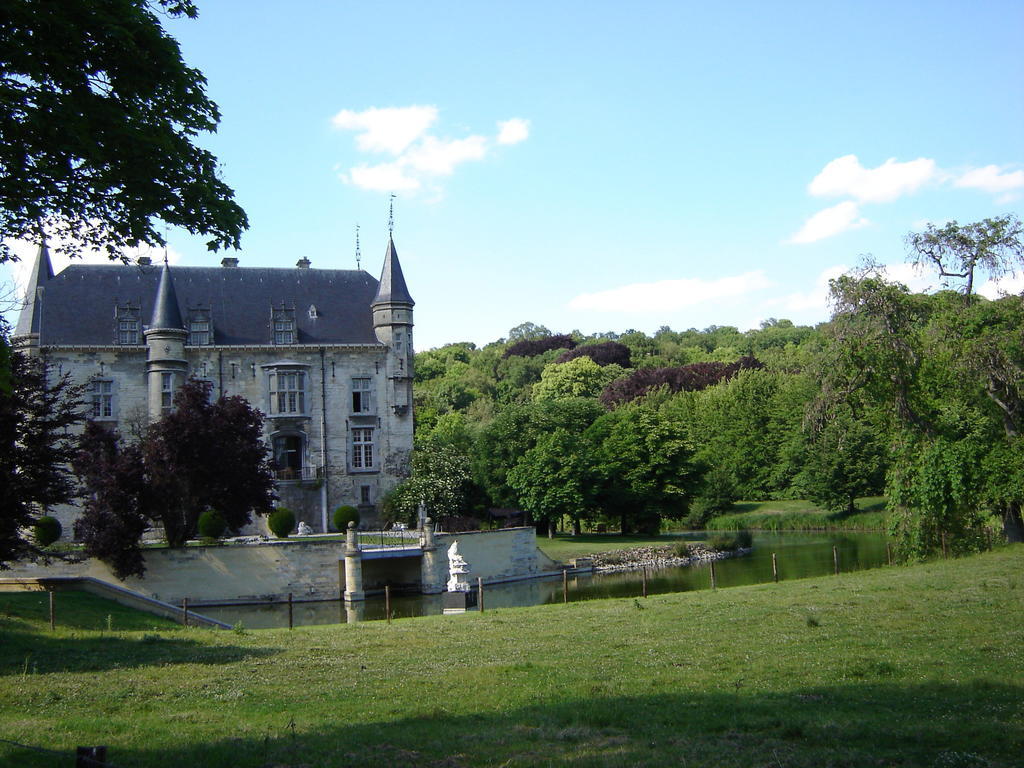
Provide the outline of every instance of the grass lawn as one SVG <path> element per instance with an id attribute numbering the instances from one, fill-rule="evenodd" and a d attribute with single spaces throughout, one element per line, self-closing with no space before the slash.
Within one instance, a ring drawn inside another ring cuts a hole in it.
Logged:
<path id="1" fill-rule="evenodd" d="M 707 525 L 708 530 L 736 530 L 740 529 L 763 530 L 883 530 L 886 526 L 886 499 L 882 497 L 865 497 L 857 500 L 857 512 L 852 514 L 828 512 L 805 500 L 788 500 L 753 502 L 741 500 L 734 505 L 734 511 L 712 518 Z"/>
<path id="2" fill-rule="evenodd" d="M 1024 735 L 1024 545 L 969 558 L 733 589 L 563 604 L 396 621 L 243 632 L 174 628 L 94 600 L 76 607 L 70 594 L 59 594 L 58 615 L 72 623 L 52 633 L 47 629 L 45 600 L 36 594 L 0 595 L 0 738 L 71 753 L 75 745 L 107 744 L 109 760 L 122 768 L 154 766 L 613 766 L 916 767 L 1021 766 Z M 0 766 L 72 765 L 74 759 L 36 753 L 0 741 Z"/>

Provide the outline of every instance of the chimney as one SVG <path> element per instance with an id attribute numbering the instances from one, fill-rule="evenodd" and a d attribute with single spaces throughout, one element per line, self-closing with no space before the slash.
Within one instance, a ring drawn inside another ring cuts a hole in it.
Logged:
<path id="1" fill-rule="evenodd" d="M 151 257 L 147 256 L 139 256 L 136 263 L 140 266 L 152 266 L 152 261 Z"/>
<path id="2" fill-rule="evenodd" d="M 299 269 L 310 269 L 311 261 L 307 258 L 304 257 L 298 261 L 296 265 Z"/>
<path id="3" fill-rule="evenodd" d="M 223 268 L 234 268 L 238 267 L 238 258 L 230 257 L 223 258 L 221 263 Z"/>

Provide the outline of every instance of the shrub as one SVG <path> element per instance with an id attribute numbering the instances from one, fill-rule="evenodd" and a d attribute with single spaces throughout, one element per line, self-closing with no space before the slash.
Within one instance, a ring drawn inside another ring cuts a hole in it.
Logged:
<path id="1" fill-rule="evenodd" d="M 583 356 L 587 356 L 597 364 L 601 366 L 616 364 L 624 368 L 631 368 L 631 355 L 629 347 L 618 342 L 607 341 L 566 350 L 555 359 L 554 363 L 564 363 Z"/>
<path id="2" fill-rule="evenodd" d="M 201 514 L 198 521 L 198 531 L 201 537 L 208 539 L 217 539 L 221 537 L 227 529 L 227 524 L 222 514 L 218 510 L 208 509 Z"/>
<path id="3" fill-rule="evenodd" d="M 290 510 L 283 507 L 279 507 L 268 516 L 268 526 L 271 532 L 278 538 L 287 538 L 294 530 L 296 526 L 296 521 L 295 514 Z"/>
<path id="4" fill-rule="evenodd" d="M 514 343 L 507 347 L 502 356 L 504 359 L 512 356 L 533 357 L 553 349 L 574 349 L 577 343 L 568 335 L 562 334 L 554 335 L 538 339 L 527 339 Z"/>
<path id="5" fill-rule="evenodd" d="M 333 516 L 333 523 L 335 528 L 340 531 L 346 531 L 350 522 L 354 522 L 358 526 L 360 519 L 358 511 L 355 507 L 348 505 L 342 505 L 335 510 Z"/>
<path id="6" fill-rule="evenodd" d="M 749 548 L 752 543 L 752 536 L 750 531 L 744 529 L 731 533 L 719 533 L 712 536 L 707 540 L 706 545 L 708 548 L 716 551 L 733 551 L 743 548 Z"/>
<path id="7" fill-rule="evenodd" d="M 62 527 L 60 521 L 51 516 L 42 516 L 33 524 L 33 532 L 35 540 L 38 546 L 43 547 L 47 547 L 57 541 L 60 537 L 62 533 Z"/>

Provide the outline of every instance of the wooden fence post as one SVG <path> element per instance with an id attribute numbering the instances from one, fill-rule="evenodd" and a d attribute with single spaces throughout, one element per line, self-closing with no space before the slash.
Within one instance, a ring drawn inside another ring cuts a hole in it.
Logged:
<path id="1" fill-rule="evenodd" d="M 710 564 L 710 582 L 712 590 L 716 589 L 716 582 L 715 561 L 711 559 Z"/>
<path id="2" fill-rule="evenodd" d="M 839 560 L 838 548 L 834 544 L 833 548 L 834 570 L 835 575 L 839 575 L 840 571 Z"/>
<path id="3" fill-rule="evenodd" d="M 289 592 L 288 595 L 288 625 L 289 629 L 293 629 L 293 593 Z"/>
<path id="4" fill-rule="evenodd" d="M 183 618 L 183 626 L 188 626 L 188 611 L 189 613 L 188 604 L 188 597 L 184 597 L 182 602 Z"/>
<path id="5" fill-rule="evenodd" d="M 391 598 L 390 585 L 385 585 L 385 603 L 386 619 L 389 626 L 391 622 Z"/>
<path id="6" fill-rule="evenodd" d="M 568 572 L 567 569 L 563 569 L 563 603 L 567 603 L 568 593 L 568 581 L 567 576 Z"/>
<path id="7" fill-rule="evenodd" d="M 647 599 L 648 593 L 647 569 L 643 567 L 642 572 L 642 596 Z"/>
<path id="8" fill-rule="evenodd" d="M 484 589 L 482 579 L 483 578 L 478 576 L 477 578 L 478 600 L 480 613 L 483 613 L 485 609 L 484 604 Z"/>
<path id="9" fill-rule="evenodd" d="M 51 631 L 55 631 L 55 595 L 53 589 L 49 589 L 49 623 Z"/>
<path id="10" fill-rule="evenodd" d="M 773 551 L 772 556 L 772 565 L 773 579 L 776 584 L 779 579 L 778 575 L 777 556 Z"/>

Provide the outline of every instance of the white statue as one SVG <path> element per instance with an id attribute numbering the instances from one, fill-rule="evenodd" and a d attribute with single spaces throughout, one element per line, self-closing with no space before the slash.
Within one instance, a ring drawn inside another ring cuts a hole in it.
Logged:
<path id="1" fill-rule="evenodd" d="M 450 575 L 447 584 L 447 591 L 452 592 L 469 592 L 471 587 L 465 576 L 469 571 L 469 567 L 464 559 L 458 550 L 458 540 L 455 540 L 448 550 L 449 572 Z"/>
<path id="2" fill-rule="evenodd" d="M 307 523 L 303 522 L 299 522 L 297 530 L 297 535 L 302 536 L 307 536 L 313 534 L 313 529 Z"/>

